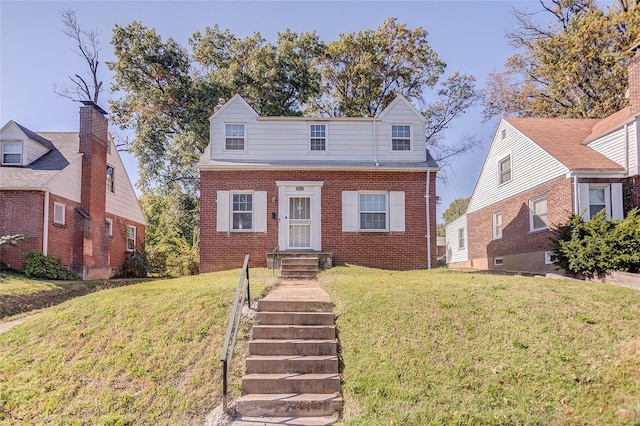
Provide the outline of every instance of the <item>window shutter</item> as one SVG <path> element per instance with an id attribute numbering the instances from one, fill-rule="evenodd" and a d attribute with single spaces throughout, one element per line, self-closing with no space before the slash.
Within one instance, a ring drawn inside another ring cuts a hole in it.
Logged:
<path id="1" fill-rule="evenodd" d="M 579 211 L 575 213 L 582 216 L 583 220 L 587 221 L 590 220 L 589 211 L 589 184 L 581 183 L 579 186 Z"/>
<path id="2" fill-rule="evenodd" d="M 254 216 L 254 232 L 267 232 L 267 191 L 256 191 L 254 194 L 255 199 Z"/>
<path id="3" fill-rule="evenodd" d="M 217 191 L 217 225 L 216 230 L 220 232 L 229 232 L 230 228 L 230 220 L 229 216 L 230 212 L 230 191 Z"/>
<path id="4" fill-rule="evenodd" d="M 357 191 L 342 191 L 342 232 L 358 232 L 358 221 L 359 217 L 358 212 L 358 195 Z"/>
<path id="5" fill-rule="evenodd" d="M 390 207 L 390 211 L 389 224 L 391 232 L 405 232 L 405 193 L 402 191 L 389 191 Z"/>
<path id="6" fill-rule="evenodd" d="M 623 204 L 622 183 L 611 183 L 611 217 L 614 219 L 624 219 Z"/>

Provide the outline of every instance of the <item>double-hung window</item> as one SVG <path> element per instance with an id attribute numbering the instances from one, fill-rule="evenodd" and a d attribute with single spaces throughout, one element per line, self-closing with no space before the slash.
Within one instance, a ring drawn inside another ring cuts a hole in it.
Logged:
<path id="1" fill-rule="evenodd" d="M 108 193 L 114 193 L 115 187 L 115 170 L 113 166 L 107 165 L 106 170 L 106 188 Z"/>
<path id="2" fill-rule="evenodd" d="M 232 231 L 253 231 L 253 193 L 234 193 L 232 196 Z"/>
<path id="3" fill-rule="evenodd" d="M 540 230 L 547 229 L 547 199 L 546 195 L 531 200 L 529 201 L 530 217 L 530 231 L 536 231 Z"/>
<path id="4" fill-rule="evenodd" d="M 326 124 L 310 124 L 310 151 L 326 151 Z"/>
<path id="5" fill-rule="evenodd" d="M 463 228 L 459 228 L 458 231 L 458 249 L 460 250 L 464 250 L 465 248 L 465 229 Z"/>
<path id="6" fill-rule="evenodd" d="M 391 125 L 391 135 L 392 151 L 407 151 L 411 150 L 411 125 Z"/>
<path id="7" fill-rule="evenodd" d="M 2 156 L 1 161 L 3 165 L 22 165 L 22 146 L 23 146 L 21 141 L 2 141 L 1 146 Z"/>
<path id="8" fill-rule="evenodd" d="M 623 200 L 623 187 L 622 183 L 579 183 L 579 212 L 585 221 L 591 220 L 599 211 L 605 210 L 606 219 L 620 219 L 624 217 Z"/>
<path id="9" fill-rule="evenodd" d="M 611 216 L 607 208 L 608 203 L 607 202 L 608 191 L 605 191 L 606 188 L 602 186 L 589 186 L 589 218 L 593 218 L 597 213 L 604 209 L 605 209 L 608 218 Z"/>
<path id="10" fill-rule="evenodd" d="M 511 163 L 511 156 L 507 154 L 507 156 L 498 161 L 498 184 L 501 185 L 508 182 L 512 180 Z"/>
<path id="11" fill-rule="evenodd" d="M 54 224 L 63 225 L 65 225 L 65 222 L 66 208 L 64 204 L 56 202 L 54 202 Z"/>
<path id="12" fill-rule="evenodd" d="M 131 225 L 127 225 L 127 243 L 126 250 L 130 252 L 131 252 L 135 251 L 136 247 L 136 227 Z"/>
<path id="13" fill-rule="evenodd" d="M 360 230 L 371 231 L 383 231 L 387 230 L 387 210 L 388 206 L 386 193 L 360 193 L 359 198 L 360 224 L 359 226 Z"/>
<path id="14" fill-rule="evenodd" d="M 241 123 L 229 123 L 225 125 L 225 150 L 234 151 L 241 151 L 245 150 L 245 125 Z"/>
<path id="15" fill-rule="evenodd" d="M 501 239 L 502 237 L 502 226 L 503 220 L 502 213 L 499 211 L 493 213 L 493 239 Z"/>

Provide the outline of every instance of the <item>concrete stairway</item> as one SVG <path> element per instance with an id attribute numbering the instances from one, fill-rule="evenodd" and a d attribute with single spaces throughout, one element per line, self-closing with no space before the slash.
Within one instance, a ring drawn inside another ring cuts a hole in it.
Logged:
<path id="1" fill-rule="evenodd" d="M 252 329 L 252 339 L 249 343 L 249 354 L 246 359 L 246 374 L 242 380 L 243 395 L 236 403 L 236 414 L 240 417 L 232 424 L 239 425 L 276 424 L 283 425 L 328 425 L 337 422 L 342 403 L 338 365 L 335 320 L 332 310 L 333 306 L 327 294 L 314 281 L 286 281 L 258 302 L 257 324 Z"/>
<path id="2" fill-rule="evenodd" d="M 286 279 L 311 279 L 316 277 L 318 272 L 318 265 L 319 261 L 317 256 L 290 256 L 281 258 L 281 278 Z"/>

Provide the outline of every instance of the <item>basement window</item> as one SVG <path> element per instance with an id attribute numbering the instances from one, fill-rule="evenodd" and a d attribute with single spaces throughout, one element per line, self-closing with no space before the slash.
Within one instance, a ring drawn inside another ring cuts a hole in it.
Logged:
<path id="1" fill-rule="evenodd" d="M 497 257 L 499 258 L 494 258 L 494 265 L 496 266 L 500 266 L 504 264 L 504 259 L 501 257 Z"/>

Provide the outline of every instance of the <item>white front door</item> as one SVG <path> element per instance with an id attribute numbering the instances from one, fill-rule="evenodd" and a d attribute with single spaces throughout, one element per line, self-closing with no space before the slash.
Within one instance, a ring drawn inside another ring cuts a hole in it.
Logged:
<path id="1" fill-rule="evenodd" d="M 311 197 L 307 196 L 298 197 L 296 196 L 288 196 L 289 206 L 288 224 L 288 248 L 293 249 L 311 249 L 311 231 L 312 227 L 311 212 Z"/>
<path id="2" fill-rule="evenodd" d="M 312 250 L 317 251 L 321 250 L 321 192 L 322 182 L 277 182 L 279 203 L 279 234 L 278 241 L 280 250 Z"/>

